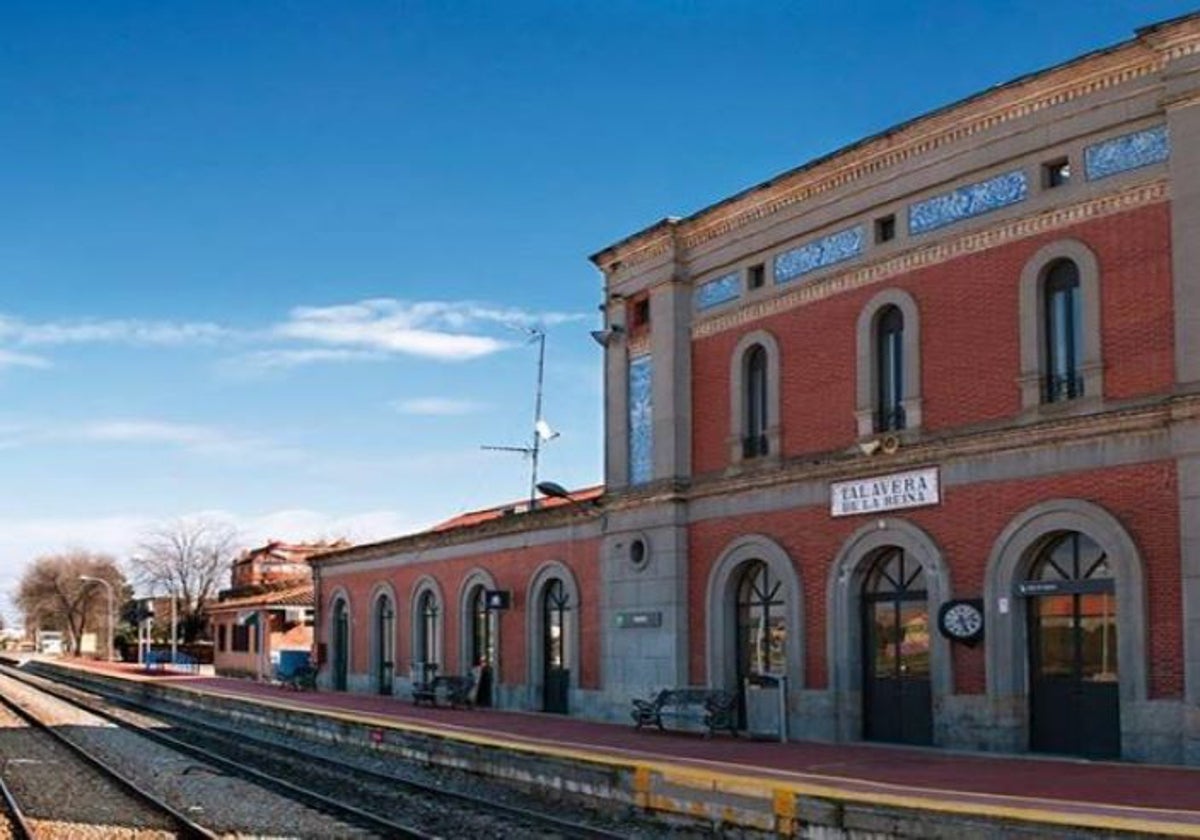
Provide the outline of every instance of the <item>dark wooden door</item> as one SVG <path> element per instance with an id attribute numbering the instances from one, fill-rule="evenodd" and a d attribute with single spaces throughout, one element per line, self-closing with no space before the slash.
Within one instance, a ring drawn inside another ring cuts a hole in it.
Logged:
<path id="1" fill-rule="evenodd" d="M 930 672 L 930 620 L 922 566 L 899 548 L 881 551 L 865 583 L 863 593 L 863 733 L 865 739 L 921 745 L 932 744 L 933 736 Z"/>
<path id="2" fill-rule="evenodd" d="M 932 707 L 929 662 L 928 610 L 924 601 L 889 600 L 869 602 L 867 635 L 867 671 L 865 685 L 864 738 L 874 740 L 924 745 L 932 744 Z"/>
<path id="3" fill-rule="evenodd" d="M 547 584 L 543 597 L 543 711 L 552 713 L 567 714 L 569 710 L 570 673 L 566 661 L 569 628 L 567 619 L 570 606 L 564 586 L 560 580 L 554 579 Z"/>
<path id="4" fill-rule="evenodd" d="M 1035 751 L 1075 755 L 1095 759 L 1120 757 L 1120 715 L 1116 663 L 1117 630 L 1114 597 L 1109 593 L 1072 593 L 1035 597 L 1030 600 L 1030 748 Z"/>
<path id="5" fill-rule="evenodd" d="M 339 602 L 335 612 L 333 627 L 333 689 L 339 691 L 347 690 L 348 674 L 348 617 L 344 603 Z"/>

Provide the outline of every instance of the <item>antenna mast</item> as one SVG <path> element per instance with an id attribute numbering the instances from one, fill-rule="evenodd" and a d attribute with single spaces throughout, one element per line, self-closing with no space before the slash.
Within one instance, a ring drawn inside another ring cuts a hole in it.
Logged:
<path id="1" fill-rule="evenodd" d="M 505 451 L 519 453 L 530 458 L 531 464 L 531 472 L 529 506 L 531 510 L 537 508 L 537 491 L 540 448 L 546 427 L 542 417 L 545 344 L 545 331 L 540 327 L 529 327 L 525 329 L 531 337 L 530 342 L 538 342 L 538 358 L 533 427 L 530 446 L 482 446 L 481 449 L 492 451 Z"/>

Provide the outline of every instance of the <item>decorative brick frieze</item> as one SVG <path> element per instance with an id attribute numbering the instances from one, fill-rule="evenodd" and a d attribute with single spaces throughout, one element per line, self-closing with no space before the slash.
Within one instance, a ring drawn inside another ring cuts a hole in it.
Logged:
<path id="1" fill-rule="evenodd" d="M 1085 172 L 1088 180 L 1097 180 L 1126 171 L 1166 161 L 1170 154 L 1169 136 L 1165 124 L 1156 127 L 1128 134 L 1088 146 L 1085 150 Z"/>
<path id="2" fill-rule="evenodd" d="M 858 256 L 862 253 L 865 238 L 863 226 L 860 225 L 819 238 L 796 248 L 779 253 L 774 260 L 774 277 L 776 283 L 785 283 L 817 270 Z"/>
<path id="3" fill-rule="evenodd" d="M 947 193 L 911 204 L 908 208 L 908 225 L 910 234 L 915 235 L 924 233 L 1022 201 L 1029 195 L 1028 179 L 1023 171 L 1018 170 L 999 175 L 977 183 L 967 185 Z"/>
<path id="4" fill-rule="evenodd" d="M 737 299 L 740 295 L 742 288 L 740 272 L 734 271 L 697 286 L 694 293 L 694 305 L 697 311 L 703 311 Z"/>
<path id="5" fill-rule="evenodd" d="M 888 280 L 898 275 L 1031 236 L 1076 224 L 1087 219 L 1108 215 L 1166 200 L 1168 193 L 1166 181 L 1158 180 L 1076 204 L 1005 222 L 988 229 L 914 250 L 842 273 L 813 281 L 786 293 L 699 321 L 692 329 L 693 338 L 701 338 L 772 315 L 826 299 L 832 296 Z"/>

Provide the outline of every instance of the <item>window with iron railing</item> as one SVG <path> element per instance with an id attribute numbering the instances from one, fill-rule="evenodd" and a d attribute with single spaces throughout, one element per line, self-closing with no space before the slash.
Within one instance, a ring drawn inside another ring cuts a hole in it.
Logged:
<path id="1" fill-rule="evenodd" d="M 875 431 L 880 432 L 897 431 L 905 428 L 903 363 L 904 320 L 901 310 L 896 305 L 889 305 L 879 312 L 876 331 L 877 399 L 875 417 Z"/>
<path id="2" fill-rule="evenodd" d="M 1048 403 L 1065 401 L 1083 396 L 1084 382 L 1078 366 L 1082 356 L 1082 338 L 1081 299 L 1078 268 L 1072 260 L 1062 259 L 1052 264 L 1045 275 L 1043 295 L 1045 319 L 1044 331 L 1046 368 L 1043 380 L 1043 400 Z"/>
<path id="3" fill-rule="evenodd" d="M 766 349 L 760 344 L 755 344 L 746 352 L 745 359 L 744 400 L 745 422 L 743 440 L 743 458 L 749 459 L 768 455 L 769 446 L 766 432 L 768 423 L 768 359 Z"/>

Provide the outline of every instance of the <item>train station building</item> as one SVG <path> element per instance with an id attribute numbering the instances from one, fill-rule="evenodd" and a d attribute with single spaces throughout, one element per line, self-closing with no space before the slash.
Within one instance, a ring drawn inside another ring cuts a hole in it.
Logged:
<path id="1" fill-rule="evenodd" d="M 324 555 L 314 560 L 320 683 L 328 689 L 403 695 L 418 664 L 456 675 L 484 665 L 489 682 L 480 699 L 497 707 L 628 721 L 630 700 L 670 686 L 710 686 L 738 693 L 740 728 L 837 742 L 882 741 L 1012 753 L 1036 752 L 1200 765 L 1200 33 L 1200 15 L 1148 27 L 1122 43 L 993 88 L 802 165 L 685 218 L 667 218 L 593 255 L 604 278 L 605 487 L 531 510 L 517 506 L 478 512 L 430 531 Z"/>

